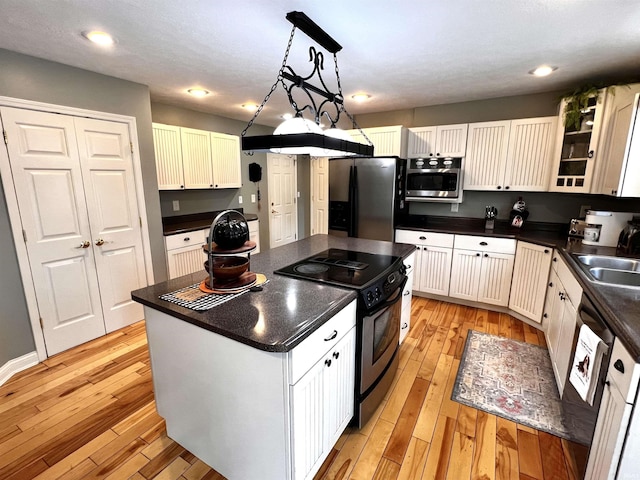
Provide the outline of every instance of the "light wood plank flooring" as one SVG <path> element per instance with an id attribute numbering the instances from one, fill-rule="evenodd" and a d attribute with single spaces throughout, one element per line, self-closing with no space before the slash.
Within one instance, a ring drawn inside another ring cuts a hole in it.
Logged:
<path id="1" fill-rule="evenodd" d="M 580 478 L 586 452 L 584 448 L 558 438 L 451 401 L 450 397 L 468 329 L 474 329 L 545 346 L 543 334 L 508 315 L 414 297 L 411 329 L 400 351 L 400 366 L 392 389 L 372 420 L 361 430 L 347 429 L 315 478 L 324 480 L 413 479 L 559 480 Z M 0 388 L 0 479 L 128 479 L 225 479 L 221 475 L 167 437 L 164 422 L 155 411 L 149 358 L 143 321 L 53 357 L 15 376 Z"/>

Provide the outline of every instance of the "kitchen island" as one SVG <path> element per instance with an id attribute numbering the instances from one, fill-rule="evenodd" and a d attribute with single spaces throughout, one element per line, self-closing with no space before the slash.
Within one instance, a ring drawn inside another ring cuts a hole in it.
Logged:
<path id="1" fill-rule="evenodd" d="M 265 274 L 269 281 L 260 292 L 248 292 L 206 312 L 197 312 L 159 299 L 160 295 L 200 282 L 207 273 L 192 274 L 132 292 L 132 298 L 144 305 L 157 408 L 166 421 L 168 435 L 229 479 L 292 479 L 313 477 L 353 415 L 356 293 L 351 290 L 275 275 L 274 270 L 329 248 L 334 248 L 405 257 L 413 252 L 414 246 L 359 239 L 317 235 L 251 257 L 251 271 Z"/>

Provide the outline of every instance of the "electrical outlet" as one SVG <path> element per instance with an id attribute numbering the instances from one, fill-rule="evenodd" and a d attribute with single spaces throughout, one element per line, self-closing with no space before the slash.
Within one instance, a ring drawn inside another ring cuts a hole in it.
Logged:
<path id="1" fill-rule="evenodd" d="M 585 218 L 586 216 L 586 212 L 591 209 L 591 206 L 589 205 L 581 205 L 580 207 L 580 211 L 579 218 Z"/>
<path id="2" fill-rule="evenodd" d="M 459 204 L 457 203 L 452 203 L 451 206 L 451 212 L 458 212 L 459 210 Z"/>
<path id="3" fill-rule="evenodd" d="M 238 196 L 238 203 L 241 204 L 243 203 L 243 198 L 240 194 L 240 196 Z"/>
<path id="4" fill-rule="evenodd" d="M 179 201 L 178 200 L 174 200 L 173 203 L 173 211 L 179 211 L 180 209 Z"/>
<path id="5" fill-rule="evenodd" d="M 255 203 L 256 201 L 256 196 L 255 194 L 251 194 L 251 203 Z"/>

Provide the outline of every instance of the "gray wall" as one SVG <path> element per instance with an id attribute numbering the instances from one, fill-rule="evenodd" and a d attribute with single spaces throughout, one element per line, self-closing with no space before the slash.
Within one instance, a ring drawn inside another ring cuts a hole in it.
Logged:
<path id="1" fill-rule="evenodd" d="M 0 49 L 0 96 L 11 97 L 136 117 L 146 204 L 154 273 L 157 282 L 166 279 L 166 266 L 161 227 L 160 205 L 157 187 L 151 125 L 151 111 L 148 86 L 143 85 Z M 0 275 L 0 366 L 11 359 L 33 351 L 34 345 L 24 298 L 18 274 L 15 247 L 9 233 L 9 223 L 3 191 L 0 203 L 0 227 L 1 231 L 0 254 L 2 268 Z"/>
<path id="2" fill-rule="evenodd" d="M 161 191 L 160 198 L 162 216 L 167 217 L 242 207 L 244 212 L 257 214 L 260 221 L 260 227 L 261 249 L 267 249 L 269 244 L 268 208 L 267 162 L 265 153 L 256 153 L 252 156 L 241 153 L 242 169 L 242 189 Z M 240 135 L 248 122 L 239 121 L 169 105 L 161 104 L 153 102 L 151 106 L 151 113 L 153 122 L 236 135 Z M 257 202 L 251 204 L 251 193 L 257 195 L 258 186 L 249 181 L 248 165 L 254 162 L 260 164 L 262 168 L 262 180 L 259 184 L 261 195 L 260 210 Z M 254 124 L 248 132 L 247 135 L 264 135 L 272 133 L 273 128 Z M 180 205 L 180 211 L 173 211 L 173 200 L 178 200 Z M 243 204 L 239 204 L 238 196 L 243 196 Z"/>

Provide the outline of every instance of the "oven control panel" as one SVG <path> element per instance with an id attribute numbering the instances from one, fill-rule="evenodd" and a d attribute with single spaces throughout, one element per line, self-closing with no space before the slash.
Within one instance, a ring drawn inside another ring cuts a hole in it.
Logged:
<path id="1" fill-rule="evenodd" d="M 405 278 L 405 269 L 404 264 L 400 269 L 393 272 L 380 279 L 370 286 L 361 291 L 361 297 L 367 309 L 371 309 L 383 303 L 393 297 L 396 291 L 402 288 L 403 279 Z"/>

